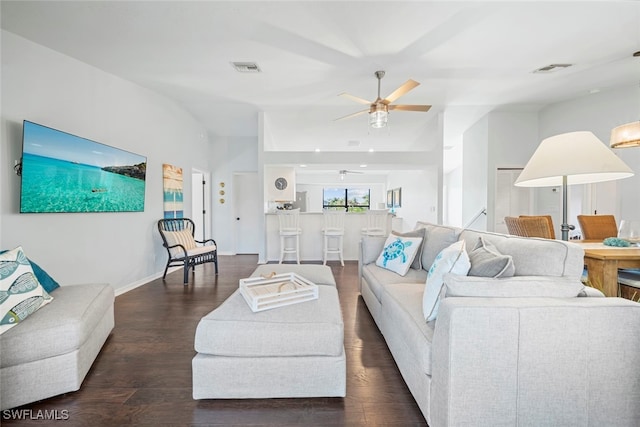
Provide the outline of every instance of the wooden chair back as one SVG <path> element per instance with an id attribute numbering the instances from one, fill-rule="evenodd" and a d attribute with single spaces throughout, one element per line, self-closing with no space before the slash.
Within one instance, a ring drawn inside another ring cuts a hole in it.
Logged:
<path id="1" fill-rule="evenodd" d="M 553 231 L 549 226 L 549 222 L 546 218 L 539 216 L 534 216 L 532 217 L 505 217 L 505 223 L 510 234 L 525 237 L 537 237 L 551 239 L 555 239 Z"/>
<path id="2" fill-rule="evenodd" d="M 618 233 L 618 227 L 614 215 L 578 215 L 577 217 L 582 233 L 583 240 L 603 240 L 609 237 L 617 237 Z"/>
<path id="3" fill-rule="evenodd" d="M 518 217 L 525 218 L 543 218 L 547 221 L 550 232 L 550 237 L 544 237 L 546 238 L 555 239 L 555 230 L 552 217 L 551 215 L 521 215 Z"/>

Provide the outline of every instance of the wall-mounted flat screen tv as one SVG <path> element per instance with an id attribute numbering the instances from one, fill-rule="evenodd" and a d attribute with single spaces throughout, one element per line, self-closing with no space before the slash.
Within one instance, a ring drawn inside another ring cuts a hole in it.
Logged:
<path id="1" fill-rule="evenodd" d="M 25 120 L 23 124 L 23 147 L 20 209 L 20 213 L 81 212 L 129 212 L 144 211 L 146 167 L 146 157 L 70 134 Z"/>

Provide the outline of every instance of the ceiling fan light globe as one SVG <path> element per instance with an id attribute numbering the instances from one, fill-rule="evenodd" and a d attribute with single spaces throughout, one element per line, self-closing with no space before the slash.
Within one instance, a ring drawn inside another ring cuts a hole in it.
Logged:
<path id="1" fill-rule="evenodd" d="M 369 123 L 372 128 L 382 128 L 387 125 L 388 117 L 388 113 L 385 111 L 374 111 L 369 114 Z"/>

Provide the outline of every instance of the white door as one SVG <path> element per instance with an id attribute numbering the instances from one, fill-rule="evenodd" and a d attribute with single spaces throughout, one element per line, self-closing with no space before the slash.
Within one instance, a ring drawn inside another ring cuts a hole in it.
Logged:
<path id="1" fill-rule="evenodd" d="M 250 172 L 246 173 L 234 173 L 233 178 L 233 197 L 234 205 L 236 254 L 257 254 L 259 250 L 260 235 L 259 237 L 260 223 L 264 216 L 261 200 L 259 197 L 260 188 L 259 187 L 258 176 L 256 172 Z"/>

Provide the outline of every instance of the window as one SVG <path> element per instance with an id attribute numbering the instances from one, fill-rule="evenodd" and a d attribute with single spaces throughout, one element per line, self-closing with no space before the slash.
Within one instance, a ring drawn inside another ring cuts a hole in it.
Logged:
<path id="1" fill-rule="evenodd" d="M 370 189 L 366 188 L 323 188 L 323 208 L 333 210 L 345 210 L 349 212 L 363 212 L 370 209 Z"/>

